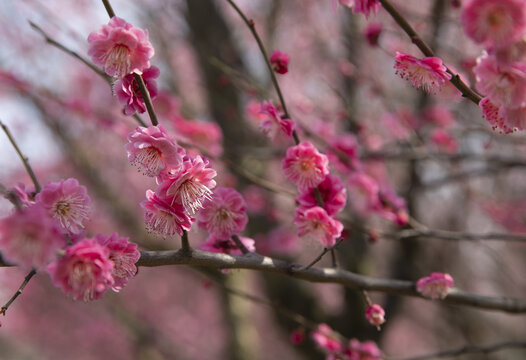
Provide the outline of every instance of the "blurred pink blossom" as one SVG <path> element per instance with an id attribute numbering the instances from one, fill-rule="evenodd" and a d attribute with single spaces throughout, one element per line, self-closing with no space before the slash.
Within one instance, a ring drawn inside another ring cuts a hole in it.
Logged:
<path id="1" fill-rule="evenodd" d="M 422 294 L 422 296 L 427 297 L 433 299 L 444 299 L 447 295 L 449 291 L 454 285 L 454 280 L 449 274 L 445 273 L 437 273 L 435 272 L 426 277 L 422 278 L 417 281 L 416 288 L 418 292 Z"/>

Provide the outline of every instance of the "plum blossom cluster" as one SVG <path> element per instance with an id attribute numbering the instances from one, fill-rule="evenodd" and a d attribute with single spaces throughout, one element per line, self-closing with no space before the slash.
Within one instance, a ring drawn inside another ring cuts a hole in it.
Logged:
<path id="1" fill-rule="evenodd" d="M 470 0 L 464 6 L 461 17 L 463 27 L 466 34 L 475 42 L 484 47 L 484 52 L 478 57 L 476 65 L 473 70 L 476 76 L 476 88 L 486 96 L 479 104 L 482 114 L 494 129 L 504 133 L 509 133 L 517 130 L 521 130 L 525 127 L 526 103 L 526 62 L 524 40 L 526 32 L 526 3 L 521 0 Z"/>
<path id="2" fill-rule="evenodd" d="M 88 39 L 90 46 L 88 54 L 96 65 L 102 66 L 106 74 L 116 78 L 113 90 L 118 100 L 124 107 L 124 113 L 132 116 L 135 112 L 142 113 L 146 111 L 145 102 L 134 74 L 141 75 L 151 98 L 157 97 L 157 87 L 155 80 L 159 75 L 159 68 L 150 65 L 150 59 L 154 54 L 154 50 L 148 38 L 148 31 L 138 28 L 118 17 L 112 17 L 107 25 L 103 25 L 100 29 L 89 34 Z"/>
<path id="3" fill-rule="evenodd" d="M 344 227 L 334 216 L 345 207 L 346 197 L 346 192 L 339 178 L 329 175 L 329 162 L 328 157 L 317 150 L 312 143 L 305 141 L 288 149 L 285 157 L 282 162 L 282 169 L 286 177 L 297 186 L 300 194 L 297 199 L 299 205 L 296 210 L 294 221 L 298 228 L 298 235 L 302 237 L 309 236 L 316 238 L 326 247 L 334 246 Z"/>
<path id="4" fill-rule="evenodd" d="M 90 200 L 85 187 L 80 185 L 75 178 L 48 183 L 33 199 L 25 191 L 23 186 L 18 186 L 14 193 L 19 194 L 22 206 L 11 215 L 0 221 L 0 251 L 6 260 L 23 267 L 46 271 L 51 277 L 54 284 L 76 300 L 88 301 L 100 298 L 108 290 L 120 291 L 137 271 L 135 264 L 140 256 L 137 245 L 115 234 L 110 236 L 98 235 L 94 238 L 87 238 L 84 229 L 84 222 L 88 219 Z"/>
<path id="5" fill-rule="evenodd" d="M 336 334 L 327 324 L 319 324 L 317 329 L 310 334 L 313 340 L 320 349 L 326 353 L 326 360 L 344 359 L 347 360 L 380 360 L 382 357 L 382 353 L 375 343 L 372 341 L 361 342 L 356 339 L 351 339 L 347 345 L 343 344 L 341 337 Z"/>
<path id="6" fill-rule="evenodd" d="M 449 291 L 454 285 L 454 281 L 452 277 L 446 273 L 437 273 L 435 272 L 426 277 L 419 279 L 416 286 L 418 292 L 424 296 L 433 299 L 444 299 L 447 295 Z"/>

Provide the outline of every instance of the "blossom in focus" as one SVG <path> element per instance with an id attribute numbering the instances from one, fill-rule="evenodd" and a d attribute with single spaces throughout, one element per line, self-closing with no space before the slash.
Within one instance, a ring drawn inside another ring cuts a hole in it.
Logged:
<path id="1" fill-rule="evenodd" d="M 509 133 L 513 132 L 513 128 L 510 127 L 500 113 L 500 107 L 492 103 L 490 99 L 486 97 L 482 99 L 479 103 L 479 107 L 480 107 L 482 111 L 482 115 L 488 122 L 492 126 L 493 130 L 499 129 L 504 133 Z"/>
<path id="2" fill-rule="evenodd" d="M 317 189 L 321 197 L 323 207 L 329 216 L 334 216 L 344 208 L 346 203 L 346 190 L 339 177 L 330 174 L 318 185 Z M 313 188 L 300 194 L 296 200 L 302 208 L 307 208 L 317 206 L 316 193 L 315 189 Z"/>
<path id="3" fill-rule="evenodd" d="M 426 277 L 422 278 L 417 281 L 416 288 L 418 292 L 422 294 L 422 296 L 427 297 L 433 299 L 444 299 L 447 295 L 449 291 L 454 285 L 454 280 L 449 274 L 445 273 L 437 273 L 435 272 Z"/>
<path id="4" fill-rule="evenodd" d="M 342 350 L 342 346 L 341 342 L 331 328 L 327 324 L 323 324 L 323 323 L 318 325 L 317 329 L 312 332 L 311 336 L 315 343 L 319 347 L 330 354 L 340 353 Z"/>
<path id="5" fill-rule="evenodd" d="M 288 137 L 292 136 L 292 134 L 294 127 L 294 123 L 289 119 L 283 119 L 277 108 L 273 104 L 271 100 L 267 101 L 263 101 L 258 109 L 260 114 L 268 115 L 260 120 L 260 129 L 262 133 L 271 139 L 275 139 L 278 133 L 282 133 Z"/>
<path id="6" fill-rule="evenodd" d="M 0 251 L 6 261 L 28 268 L 43 268 L 57 256 L 57 252 L 65 245 L 65 241 L 59 227 L 58 222 L 49 216 L 46 210 L 39 204 L 33 204 L 27 208 L 17 211 L 8 217 L 0 220 Z"/>
<path id="7" fill-rule="evenodd" d="M 486 54 L 477 59 L 477 65 L 472 69 L 476 76 L 476 88 L 486 95 L 494 104 L 507 106 L 512 108 L 516 108 L 526 104 L 526 64 L 522 62 L 515 62 L 511 64 L 503 65 L 499 64 L 495 56 Z"/>
<path id="8" fill-rule="evenodd" d="M 235 189 L 223 187 L 219 187 L 214 190 L 214 193 L 211 198 L 206 200 L 203 204 L 203 209 L 201 209 L 197 215 L 198 225 L 210 234 L 220 238 L 228 239 L 233 235 L 240 234 L 244 229 L 248 221 L 248 217 L 246 213 L 246 203 L 242 196 Z"/>
<path id="9" fill-rule="evenodd" d="M 413 86 L 419 88 L 428 93 L 437 93 L 445 83 L 453 77 L 448 73 L 446 68 L 443 64 L 441 59 L 437 57 L 428 57 L 421 59 L 403 53 L 397 52 L 396 55 L 394 68 L 396 69 L 396 73 L 402 78 L 410 81 Z"/>
<path id="10" fill-rule="evenodd" d="M 379 329 L 381 324 L 385 323 L 385 312 L 383 308 L 379 305 L 377 304 L 373 304 L 366 309 L 365 316 L 368 322 Z"/>
<path id="11" fill-rule="evenodd" d="M 127 283 L 129 279 L 137 273 L 137 268 L 134 264 L 140 259 L 140 253 L 137 248 L 137 244 L 130 242 L 128 238 L 121 237 L 116 233 L 111 234 L 113 235 L 107 236 L 100 234 L 96 235 L 95 238 L 98 243 L 106 247 L 109 252 L 109 258 L 113 263 L 113 271 L 112 273 L 114 281 L 112 289 L 117 292 L 121 290 Z"/>
<path id="12" fill-rule="evenodd" d="M 128 135 L 128 139 L 129 143 L 125 145 L 129 161 L 133 164 L 138 166 L 143 169 L 145 175 L 152 177 L 158 176 L 163 171 L 170 169 L 178 169 L 182 166 L 184 150 L 175 143 L 169 136 L 165 130 L 161 125 L 147 127 L 138 127 Z"/>
<path id="13" fill-rule="evenodd" d="M 194 219 L 187 214 L 183 206 L 177 202 L 173 202 L 169 199 L 158 197 L 152 190 L 147 190 L 146 195 L 147 199 L 139 204 L 145 211 L 144 217 L 147 229 L 163 236 L 172 236 L 176 234 L 182 236 L 184 230 L 189 231 L 194 220 Z"/>
<path id="14" fill-rule="evenodd" d="M 120 104 L 124 105 L 124 113 L 127 115 L 132 115 L 135 113 L 144 113 L 146 110 L 145 102 L 134 74 L 128 74 L 115 82 L 113 90 Z M 155 80 L 160 74 L 159 68 L 152 66 L 147 69 L 145 69 L 142 76 L 146 87 L 152 100 L 156 97 L 158 92 Z"/>
<path id="15" fill-rule="evenodd" d="M 289 55 L 278 50 L 276 50 L 271 54 L 270 58 L 270 62 L 275 72 L 279 74 L 286 74 L 288 71 L 288 66 L 290 59 Z"/>
<path id="16" fill-rule="evenodd" d="M 81 232 L 84 227 L 83 222 L 88 217 L 89 207 L 91 201 L 87 193 L 86 187 L 80 186 L 78 181 L 73 178 L 68 178 L 70 179 L 49 183 L 43 187 L 42 191 L 35 198 L 36 202 L 41 204 L 48 212 L 50 216 L 58 220 L 62 227 L 70 233 L 77 234 Z"/>
<path id="17" fill-rule="evenodd" d="M 282 162 L 282 168 L 285 175 L 290 181 L 297 185 L 300 191 L 306 191 L 311 188 L 315 187 L 321 183 L 329 173 L 328 160 L 327 156 L 318 152 L 318 151 L 309 141 L 304 141 L 299 144 L 288 149 L 285 157 Z"/>
<path id="18" fill-rule="evenodd" d="M 467 35 L 477 43 L 485 45 L 487 47 L 505 47 L 519 40 L 526 33 L 526 5 L 523 0 L 471 0 L 464 8 L 461 16 L 462 24 Z"/>
<path id="19" fill-rule="evenodd" d="M 148 39 L 148 32 L 135 27 L 121 18 L 112 17 L 107 25 L 103 25 L 98 31 L 90 33 L 88 40 L 90 47 L 87 53 L 92 59 L 95 64 L 103 67 L 106 74 L 121 78 L 128 74 L 134 73 L 141 74 L 146 69 L 150 67 L 149 59 L 154 55 L 154 50 Z"/>
<path id="20" fill-rule="evenodd" d="M 212 199 L 212 190 L 216 185 L 215 178 L 217 174 L 215 170 L 211 168 L 208 160 L 198 155 L 194 157 L 185 156 L 183 160 L 183 164 L 180 170 L 168 173 L 158 178 L 159 186 L 156 191 L 157 195 L 162 197 L 171 199 L 171 203 L 176 202 L 183 205 L 184 209 L 189 213 L 194 214 L 199 209 L 203 207 L 203 202 L 207 199 Z"/>
<path id="21" fill-rule="evenodd" d="M 331 247 L 336 243 L 336 239 L 340 236 L 343 230 L 343 225 L 337 220 L 329 216 L 325 210 L 318 206 L 306 209 L 298 208 L 293 221 L 298 226 L 298 234 L 300 237 L 309 236 L 314 238 L 321 242 L 326 247 Z"/>
<path id="22" fill-rule="evenodd" d="M 238 248 L 235 242 L 230 238 L 223 238 L 212 235 L 207 238 L 207 240 L 198 247 L 202 250 L 217 253 L 222 253 L 234 255 L 241 255 L 242 251 Z M 250 252 L 255 252 L 255 242 L 253 239 L 246 237 L 239 237 L 240 240 Z"/>
<path id="23" fill-rule="evenodd" d="M 66 294 L 71 296 L 76 300 L 88 301 L 101 298 L 105 292 L 113 286 L 114 282 L 112 274 L 114 268 L 114 264 L 109 258 L 109 250 L 104 246 L 98 243 L 95 239 L 86 238 L 67 248 L 64 255 L 57 260 L 48 265 L 47 270 L 51 277 L 53 284 L 61 289 Z"/>

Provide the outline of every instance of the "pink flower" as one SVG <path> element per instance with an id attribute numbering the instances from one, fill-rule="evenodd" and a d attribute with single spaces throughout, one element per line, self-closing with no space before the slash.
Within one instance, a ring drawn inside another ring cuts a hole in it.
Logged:
<path id="1" fill-rule="evenodd" d="M 359 159 L 359 145 L 355 135 L 348 133 L 343 134 L 331 137 L 330 142 L 330 148 L 327 154 L 331 164 L 340 172 L 345 174 L 353 170 L 358 170 L 361 166 Z"/>
<path id="2" fill-rule="evenodd" d="M 344 6 L 351 7 L 353 8 L 353 13 L 361 13 L 365 15 L 367 20 L 372 10 L 376 14 L 380 6 L 380 2 L 377 0 L 339 0 L 340 4 Z"/>
<path id="3" fill-rule="evenodd" d="M 377 346 L 373 341 L 365 341 L 362 343 L 356 339 L 350 339 L 349 347 L 345 349 L 345 354 L 348 356 L 349 360 L 382 360 L 382 353 Z"/>
<path id="4" fill-rule="evenodd" d="M 134 72 L 140 74 L 146 69 L 150 67 L 149 59 L 154 55 L 154 50 L 148 39 L 148 31 L 137 28 L 118 17 L 112 17 L 108 25 L 104 25 L 96 32 L 92 32 L 88 37 L 88 41 L 91 45 L 88 53 L 95 64 L 103 67 L 105 72 L 109 75 L 121 78 L 126 75 Z"/>
<path id="5" fill-rule="evenodd" d="M 409 217 L 406 206 L 405 200 L 397 195 L 393 190 L 389 189 L 385 189 L 380 191 L 379 196 L 380 202 L 380 206 L 377 210 L 380 215 L 385 218 L 393 222 L 399 226 L 403 226 L 407 224 Z"/>
<path id="6" fill-rule="evenodd" d="M 182 235 L 184 230 L 189 231 L 194 220 L 194 219 L 187 214 L 183 206 L 176 202 L 172 202 L 167 199 L 158 197 L 153 191 L 147 190 L 146 194 L 147 200 L 140 203 L 140 205 L 145 211 L 144 217 L 145 219 L 147 229 L 164 236 L 172 236 L 176 234 Z"/>
<path id="7" fill-rule="evenodd" d="M 70 178 L 59 182 L 53 182 L 45 185 L 41 192 L 36 196 L 36 202 L 41 204 L 48 212 L 50 216 L 58 220 L 63 228 L 70 233 L 77 234 L 81 232 L 84 227 L 83 222 L 88 217 L 89 207 L 91 201 L 84 186 L 80 186 L 78 181 L 74 178 Z"/>
<path id="8" fill-rule="evenodd" d="M 48 215 L 47 211 L 39 204 L 34 204 L 22 210 L 17 211 L 8 217 L 0 220 L 0 250 L 4 258 L 8 261 L 22 266 L 28 268 L 43 268 L 56 257 L 59 249 L 65 245 L 65 241 L 60 231 L 58 223 Z"/>
<path id="9" fill-rule="evenodd" d="M 111 234 L 113 235 L 107 236 L 99 234 L 95 236 L 95 238 L 99 244 L 105 246 L 109 251 L 109 258 L 113 263 L 113 270 L 112 274 L 114 281 L 112 288 L 114 291 L 119 292 L 127 283 L 129 278 L 133 277 L 137 272 L 137 268 L 134 264 L 140 259 L 140 253 L 137 248 L 137 244 L 129 242 L 129 238 L 121 237 L 116 233 Z"/>
<path id="10" fill-rule="evenodd" d="M 477 65 L 472 69 L 476 76 L 477 84 L 477 88 L 482 92 L 496 105 L 503 105 L 515 108 L 521 106 L 526 103 L 526 64 L 519 62 L 504 66 L 500 66 L 497 62 L 496 58 L 491 55 L 485 54 L 477 59 Z"/>
<path id="11" fill-rule="evenodd" d="M 298 145 L 290 147 L 287 151 L 286 156 L 282 162 L 282 168 L 285 175 L 290 181 L 297 185 L 300 191 L 306 191 L 320 184 L 325 178 L 329 174 L 328 159 L 326 155 L 319 153 L 317 149 L 308 141 L 303 141 Z"/>
<path id="12" fill-rule="evenodd" d="M 345 207 L 346 201 L 346 190 L 341 181 L 337 176 L 331 175 L 329 174 L 318 186 L 317 188 L 321 196 L 321 199 L 323 203 L 323 207 L 330 216 L 336 215 L 339 212 Z M 296 200 L 302 208 L 307 208 L 317 206 L 316 196 L 314 187 L 306 192 L 300 194 Z"/>
<path id="13" fill-rule="evenodd" d="M 242 196 L 235 190 L 231 188 L 217 187 L 211 199 L 206 200 L 203 204 L 203 209 L 200 210 L 197 216 L 199 227 L 203 228 L 212 235 L 221 238 L 228 239 L 233 235 L 240 234 L 244 229 L 248 221 L 248 217 L 246 213 L 246 203 Z"/>
<path id="14" fill-rule="evenodd" d="M 86 238 L 72 246 L 67 248 L 64 255 L 59 259 L 52 263 L 47 267 L 47 271 L 50 275 L 54 285 L 62 289 L 64 293 L 70 295 L 76 300 L 88 301 L 101 298 L 105 292 L 113 286 L 114 280 L 112 274 L 114 267 L 113 263 L 109 258 L 109 250 L 94 239 Z"/>
<path id="15" fill-rule="evenodd" d="M 422 116 L 426 122 L 445 128 L 449 128 L 455 126 L 456 120 L 454 116 L 450 110 L 442 106 L 435 105 L 426 108 L 422 113 Z"/>
<path id="16" fill-rule="evenodd" d="M 418 59 L 410 55 L 398 52 L 395 58 L 396 60 L 394 67 L 401 78 L 405 79 L 411 82 L 414 87 L 421 88 L 424 92 L 431 93 L 437 93 L 443 85 L 453 77 L 447 71 L 440 58 L 436 57 L 427 57 L 422 59 Z"/>
<path id="17" fill-rule="evenodd" d="M 500 115 L 505 120 L 506 126 L 513 129 L 513 131 L 526 129 L 526 105 L 518 108 L 510 108 L 505 106 L 501 108 Z"/>
<path id="18" fill-rule="evenodd" d="M 479 106 L 482 111 L 482 115 L 488 122 L 492 126 L 493 130 L 500 129 L 504 133 L 509 133 L 513 132 L 513 128 L 509 126 L 501 114 L 501 108 L 492 103 L 490 99 L 486 97 L 479 102 Z"/>
<path id="19" fill-rule="evenodd" d="M 146 110 L 144 99 L 133 74 L 129 74 L 116 81 L 113 88 L 119 102 L 120 103 L 125 106 L 124 111 L 125 115 L 133 115 L 135 112 L 140 113 L 144 113 Z M 142 76 L 151 98 L 152 100 L 156 97 L 158 92 L 155 80 L 160 74 L 159 68 L 152 66 L 147 69 L 145 69 Z"/>
<path id="20" fill-rule="evenodd" d="M 298 345 L 302 343 L 305 339 L 305 330 L 302 328 L 297 328 L 291 332 L 289 337 L 290 341 L 293 345 Z"/>
<path id="21" fill-rule="evenodd" d="M 213 156 L 219 156 L 222 154 L 223 150 L 222 146 L 223 136 L 221 128 L 216 123 L 207 121 L 187 120 L 180 116 L 176 116 L 173 121 L 174 126 L 178 137 L 187 142 L 193 145 L 195 145 L 204 149 Z"/>
<path id="22" fill-rule="evenodd" d="M 318 347 L 319 347 L 330 354 L 340 353 L 342 350 L 342 346 L 341 342 L 331 328 L 327 324 L 323 324 L 323 323 L 318 325 L 317 329 L 311 333 L 312 338 Z"/>
<path id="23" fill-rule="evenodd" d="M 298 208 L 296 212 L 296 215 L 293 221 L 298 226 L 298 235 L 301 237 L 308 235 L 318 240 L 326 247 L 332 246 L 336 243 L 336 239 L 340 236 L 344 226 L 337 220 L 329 216 L 325 210 L 318 206 L 306 209 Z"/>
<path id="24" fill-rule="evenodd" d="M 276 50 L 271 54 L 270 58 L 270 62 L 275 72 L 279 74 L 286 74 L 288 71 L 288 66 L 290 59 L 289 55 L 278 50 Z"/>
<path id="25" fill-rule="evenodd" d="M 200 250 L 216 253 L 222 253 L 236 255 L 241 255 L 242 252 L 231 238 L 221 238 L 214 235 L 210 235 L 206 241 L 199 246 Z M 255 252 L 255 242 L 253 239 L 246 237 L 238 237 L 241 241 L 250 252 Z"/>
<path id="26" fill-rule="evenodd" d="M 473 40 L 478 43 L 483 44 L 487 47 L 506 47 L 519 40 L 524 35 L 526 28 L 526 6 L 523 0 L 472 0 L 467 4 L 462 13 L 461 18 L 464 29 L 467 35 Z"/>
<path id="27" fill-rule="evenodd" d="M 128 139 L 129 143 L 125 145 L 129 161 L 133 164 L 141 167 L 146 175 L 152 177 L 158 176 L 161 172 L 170 169 L 178 169 L 182 166 L 184 150 L 171 140 L 163 127 L 160 125 L 156 126 L 151 126 L 147 128 L 142 127 L 138 127 L 128 135 Z"/>
<path id="28" fill-rule="evenodd" d="M 451 135 L 446 131 L 440 128 L 435 128 L 430 135 L 430 139 L 434 145 L 435 145 L 440 149 L 445 152 L 450 154 L 454 154 L 458 152 L 459 145 L 456 138 Z"/>
<path id="29" fill-rule="evenodd" d="M 381 23 L 371 23 L 365 28 L 364 33 L 363 33 L 367 41 L 370 46 L 376 46 L 378 45 L 378 41 L 383 29 Z"/>
<path id="30" fill-rule="evenodd" d="M 260 128 L 261 132 L 271 139 L 275 139 L 279 131 L 288 137 L 292 136 L 294 124 L 290 119 L 283 119 L 280 114 L 276 107 L 272 104 L 272 100 L 267 101 L 263 101 L 260 106 L 259 113 L 267 115 L 261 120 L 260 124 Z"/>
<path id="31" fill-rule="evenodd" d="M 417 291 L 423 295 L 421 296 L 427 297 L 433 299 L 444 299 L 447 295 L 449 291 L 454 285 L 454 280 L 449 274 L 445 273 L 433 273 L 428 276 L 420 279 L 419 279 L 416 285 Z"/>
<path id="32" fill-rule="evenodd" d="M 372 210 L 380 208 L 379 188 L 378 184 L 373 178 L 362 172 L 352 173 L 348 180 L 349 199 L 351 199 L 350 203 L 353 209 L 361 216 L 368 215 Z"/>
<path id="33" fill-rule="evenodd" d="M 373 304 L 366 309 L 365 316 L 368 322 L 379 329 L 381 324 L 385 323 L 385 312 L 383 308 L 379 305 L 377 304 Z"/>
<path id="34" fill-rule="evenodd" d="M 218 174 L 215 170 L 210 168 L 209 161 L 198 155 L 193 158 L 188 156 L 184 156 L 182 170 L 172 172 L 158 178 L 159 186 L 156 192 L 160 196 L 171 199 L 171 203 L 176 202 L 183 205 L 184 209 L 188 212 L 193 214 L 199 209 L 203 207 L 202 203 L 207 199 L 211 199 L 212 189 L 217 185 L 213 178 Z"/>

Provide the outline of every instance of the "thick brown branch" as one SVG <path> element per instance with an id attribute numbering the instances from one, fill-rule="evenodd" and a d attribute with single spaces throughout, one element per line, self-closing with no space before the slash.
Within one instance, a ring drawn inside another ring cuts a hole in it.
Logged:
<path id="1" fill-rule="evenodd" d="M 378 278 L 361 275 L 340 269 L 330 268 L 316 268 L 292 270 L 301 266 L 284 261 L 252 253 L 245 255 L 232 255 L 213 253 L 192 249 L 191 252 L 177 251 L 143 251 L 137 265 L 150 267 L 170 265 L 193 265 L 217 268 L 227 268 L 248 269 L 284 275 L 311 282 L 328 283 L 336 283 L 351 288 L 362 290 L 375 291 L 405 296 L 423 297 L 416 291 L 414 282 L 399 280 Z M 452 289 L 449 295 L 442 301 L 446 303 L 468 306 L 484 309 L 502 311 L 512 313 L 526 313 L 526 300 L 513 298 L 482 296 L 466 292 L 456 289 Z"/>

